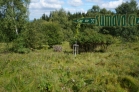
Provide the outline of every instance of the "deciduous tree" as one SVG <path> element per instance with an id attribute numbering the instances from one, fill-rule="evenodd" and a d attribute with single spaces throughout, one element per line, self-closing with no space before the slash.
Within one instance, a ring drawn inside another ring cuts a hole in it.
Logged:
<path id="1" fill-rule="evenodd" d="M 20 33 L 23 29 L 24 31 L 26 27 L 25 25 L 28 20 L 29 11 L 28 10 L 28 5 L 29 7 L 30 0 L 5 0 L 1 1 L 0 7 L 1 11 L 0 16 L 1 14 L 0 19 L 1 23 L 2 22 L 0 26 L 1 26 L 1 29 L 2 33 L 6 36 L 7 40 L 7 41 L 11 41 L 15 38 L 16 38 L 17 35 L 20 34 Z"/>

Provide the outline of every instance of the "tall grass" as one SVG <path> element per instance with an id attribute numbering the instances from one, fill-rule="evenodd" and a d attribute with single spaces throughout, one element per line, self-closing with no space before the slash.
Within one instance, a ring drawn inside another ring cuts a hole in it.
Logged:
<path id="1" fill-rule="evenodd" d="M 64 42 L 63 45 L 63 52 L 55 52 L 54 53 L 52 49 L 44 50 L 36 50 L 27 54 L 21 54 L 9 52 L 7 53 L 3 53 L 4 51 L 4 44 L 1 44 L 0 52 L 0 92 L 138 92 L 139 90 L 139 84 L 138 86 L 139 80 L 139 43 L 135 43 L 117 44 L 111 45 L 107 51 L 107 52 L 103 53 L 97 52 L 82 53 L 76 56 L 76 59 L 72 53 L 72 49 L 70 49 L 68 42 Z"/>

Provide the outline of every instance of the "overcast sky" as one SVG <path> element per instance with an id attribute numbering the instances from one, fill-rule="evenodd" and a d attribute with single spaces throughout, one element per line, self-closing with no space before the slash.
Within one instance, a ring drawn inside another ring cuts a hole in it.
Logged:
<path id="1" fill-rule="evenodd" d="M 31 2 L 29 6 L 30 14 L 29 18 L 31 19 L 29 20 L 33 20 L 35 18 L 37 19 L 41 17 L 44 13 L 48 15 L 50 14 L 50 11 L 53 11 L 57 9 L 57 10 L 61 8 L 62 8 L 67 11 L 70 11 L 71 13 L 80 12 L 86 12 L 89 8 L 90 10 L 93 5 L 98 5 L 101 7 L 99 8 L 104 8 L 112 10 L 114 10 L 114 8 L 115 8 L 119 5 L 123 3 L 121 2 L 129 1 L 131 0 L 31 0 Z M 136 1 L 139 3 L 139 0 Z"/>

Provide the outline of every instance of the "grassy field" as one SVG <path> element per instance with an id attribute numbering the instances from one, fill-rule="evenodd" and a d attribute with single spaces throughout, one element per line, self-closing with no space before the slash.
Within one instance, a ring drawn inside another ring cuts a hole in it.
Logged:
<path id="1" fill-rule="evenodd" d="M 5 51 L 5 44 L 1 43 L 0 50 L 0 92 L 139 92 L 139 43 L 132 43 L 116 44 L 110 45 L 108 51 L 104 53 L 99 52 L 79 53 L 76 58 L 72 53 L 69 53 L 72 51 L 69 47 L 68 43 L 66 41 L 64 44 L 63 42 L 63 47 L 64 51 L 62 52 L 55 52 L 51 49 L 36 50 L 27 54 L 21 54 L 9 52 Z"/>

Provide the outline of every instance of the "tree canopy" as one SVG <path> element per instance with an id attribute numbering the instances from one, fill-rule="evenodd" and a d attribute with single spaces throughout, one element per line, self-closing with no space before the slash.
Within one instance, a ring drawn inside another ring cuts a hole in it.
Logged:
<path id="1" fill-rule="evenodd" d="M 7 41 L 11 41 L 16 38 L 17 35 L 20 34 L 21 31 L 24 30 L 25 30 L 26 25 L 25 25 L 28 20 L 29 14 L 28 5 L 29 7 L 30 0 L 3 0 L 0 5 L 1 12 L 0 15 L 0 21 L 2 22 L 0 26 L 1 26 L 2 32 L 4 36 L 5 34 L 5 36 L 7 39 Z"/>
<path id="2" fill-rule="evenodd" d="M 97 15 L 111 15 L 118 14 L 116 15 L 124 14 L 128 16 L 128 14 L 135 14 L 135 16 L 138 16 L 139 12 L 137 1 L 133 0 L 127 1 L 128 2 L 123 2 L 122 4 L 115 8 L 115 12 L 110 10 L 108 10 L 105 8 L 101 8 L 97 5 L 93 5 L 91 9 L 88 9 L 87 13 L 78 12 L 74 13 L 72 13 L 68 11 L 66 11 L 62 8 L 58 10 L 52 11 L 51 10 L 50 15 L 43 14 L 40 18 L 41 19 L 35 19 L 31 22 L 28 20 L 29 14 L 28 6 L 30 2 L 30 0 L 7 0 L 3 1 L 0 1 L 0 41 L 7 42 L 11 42 L 15 43 L 14 46 L 15 50 L 18 51 L 18 48 L 31 48 L 35 49 L 42 48 L 43 45 L 48 45 L 51 47 L 56 44 L 60 44 L 64 41 L 68 41 L 71 42 L 71 46 L 76 39 L 80 45 L 84 48 L 90 48 L 91 45 L 94 48 L 101 45 L 101 46 L 105 47 L 113 43 L 114 42 L 113 38 L 122 39 L 122 41 L 127 41 L 129 42 L 138 41 L 139 35 L 139 26 L 137 25 L 131 27 L 125 26 L 97 26 L 89 24 L 73 23 L 73 20 L 77 19 L 94 17 Z M 86 47 L 86 44 L 89 44 L 88 47 Z M 21 42 L 21 44 L 17 43 Z"/>

